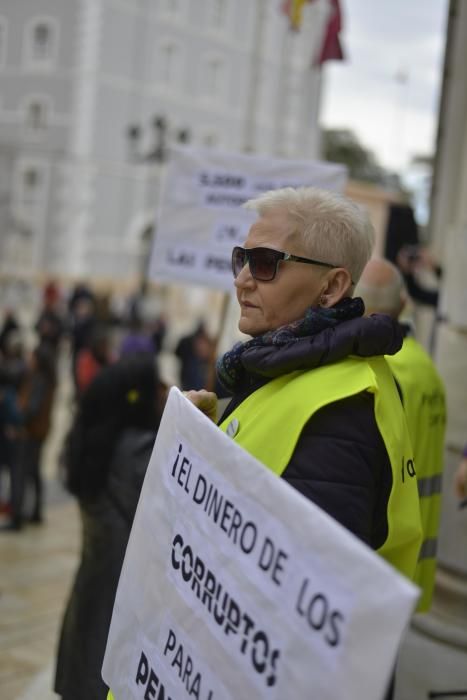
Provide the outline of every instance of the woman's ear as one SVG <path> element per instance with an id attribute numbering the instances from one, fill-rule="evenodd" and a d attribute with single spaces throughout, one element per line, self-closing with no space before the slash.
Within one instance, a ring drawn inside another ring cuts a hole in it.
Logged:
<path id="1" fill-rule="evenodd" d="M 336 268 L 327 273 L 326 285 L 321 294 L 320 301 L 320 305 L 324 307 L 331 307 L 338 303 L 343 298 L 349 295 L 352 285 L 352 280 L 349 271 L 344 268 Z"/>

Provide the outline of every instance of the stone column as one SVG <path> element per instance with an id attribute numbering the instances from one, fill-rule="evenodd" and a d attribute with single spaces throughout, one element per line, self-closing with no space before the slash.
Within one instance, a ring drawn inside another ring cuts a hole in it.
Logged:
<path id="1" fill-rule="evenodd" d="M 446 320 L 439 324 L 435 360 L 446 387 L 448 412 L 446 438 L 444 481 L 438 551 L 438 566 L 435 592 L 432 609 L 428 614 L 415 616 L 401 651 L 396 696 L 398 700 L 425 700 L 430 692 L 465 691 L 467 696 L 467 509 L 459 510 L 453 490 L 453 476 L 461 457 L 462 448 L 467 441 L 467 82 L 464 75 L 467 62 L 467 1 L 451 0 L 444 73 L 431 219 L 432 246 L 442 261 L 444 270 L 441 297 L 441 310 Z"/>
<path id="2" fill-rule="evenodd" d="M 465 78 L 465 66 L 467 62 L 467 3 L 457 0 L 451 3 L 451 35 L 447 55 L 449 59 L 445 76 L 446 88 L 445 119 L 441 121 L 441 157 L 447 175 L 445 185 L 449 187 L 450 208 L 444 210 L 444 215 L 433 232 L 443 258 L 444 276 L 442 288 L 441 309 L 446 321 L 440 325 L 435 360 L 446 385 L 448 412 L 446 439 L 446 459 L 441 527 L 439 539 L 439 567 L 433 617 L 437 624 L 434 629 L 428 616 L 426 622 L 427 630 L 440 636 L 442 640 L 459 646 L 466 651 L 466 690 L 467 688 L 467 510 L 460 511 L 453 493 L 453 474 L 460 460 L 462 448 L 467 441 L 467 169 L 467 86 Z M 436 202 L 436 191 L 434 205 L 442 213 L 443 202 Z"/>

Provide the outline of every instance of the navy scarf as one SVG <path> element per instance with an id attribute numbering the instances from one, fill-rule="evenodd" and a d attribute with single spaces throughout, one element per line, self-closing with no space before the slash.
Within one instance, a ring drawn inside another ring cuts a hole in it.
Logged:
<path id="1" fill-rule="evenodd" d="M 290 324 L 286 325 L 245 342 L 240 342 L 218 359 L 217 364 L 217 370 L 218 378 L 223 387 L 231 394 L 235 391 L 245 378 L 245 370 L 242 363 L 242 356 L 245 351 L 253 347 L 276 346 L 283 346 L 297 341 L 302 338 L 314 335 L 328 328 L 334 327 L 345 321 L 360 317 L 364 314 L 364 303 L 360 297 L 354 298 L 347 297 L 331 308 L 311 307 L 307 310 L 303 318 Z"/>

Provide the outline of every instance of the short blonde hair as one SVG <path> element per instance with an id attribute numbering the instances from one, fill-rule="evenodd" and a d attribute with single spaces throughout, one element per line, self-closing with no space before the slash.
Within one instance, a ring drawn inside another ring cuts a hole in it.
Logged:
<path id="1" fill-rule="evenodd" d="M 297 228 L 296 233 L 301 236 L 307 250 L 311 256 L 348 270 L 355 285 L 358 281 L 361 274 L 372 253 L 375 236 L 373 227 L 366 212 L 359 206 L 347 198 L 337 193 L 313 187 L 302 187 L 296 188 L 289 187 L 266 192 L 244 204 L 245 208 L 257 211 L 260 216 L 279 209 L 286 212 Z"/>

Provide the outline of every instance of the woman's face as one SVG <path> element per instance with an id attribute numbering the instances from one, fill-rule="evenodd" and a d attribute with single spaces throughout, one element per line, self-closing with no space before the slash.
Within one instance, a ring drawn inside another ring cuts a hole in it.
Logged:
<path id="1" fill-rule="evenodd" d="M 263 282 L 254 279 L 251 275 L 248 264 L 241 270 L 235 281 L 236 293 L 240 308 L 239 331 L 254 337 L 302 318 L 307 308 L 318 304 L 321 294 L 326 285 L 325 281 L 327 270 L 321 267 L 297 262 L 286 262 L 280 261 L 275 278 L 271 281 Z M 285 213 L 280 210 L 276 210 L 259 218 L 251 227 L 244 248 L 266 247 L 305 257 L 310 257 L 310 252 L 305 250 L 294 234 L 294 226 Z"/>

